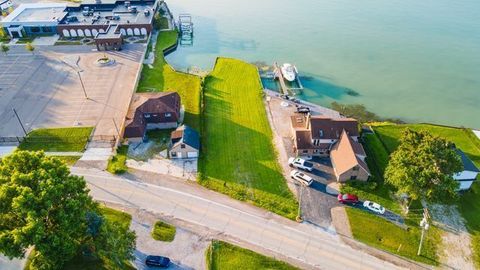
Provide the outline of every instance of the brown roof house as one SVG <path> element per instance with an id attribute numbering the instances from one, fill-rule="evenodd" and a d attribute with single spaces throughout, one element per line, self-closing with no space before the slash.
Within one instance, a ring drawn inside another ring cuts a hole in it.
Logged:
<path id="1" fill-rule="evenodd" d="M 176 128 L 182 120 L 182 112 L 180 100 L 180 96 L 175 92 L 163 92 L 159 93 L 148 93 L 136 94 L 134 95 L 128 112 L 126 117 L 125 126 L 124 137 L 131 141 L 141 141 L 146 139 L 146 131 L 150 129 L 167 129 Z"/>
<path id="2" fill-rule="evenodd" d="M 171 138 L 169 150 L 169 154 L 170 158 L 175 159 L 197 158 L 199 156 L 200 146 L 200 138 L 198 132 L 186 125 L 182 125 L 175 130 L 171 134 Z"/>
<path id="3" fill-rule="evenodd" d="M 359 135 L 357 120 L 350 118 L 337 118 L 335 119 L 323 116 L 316 116 L 298 114 L 291 116 L 294 150 L 298 156 L 306 155 L 326 157 L 330 156 L 332 161 L 337 180 L 343 182 L 350 179 L 367 180 L 370 174 L 367 166 L 364 160 L 366 156 L 362 146 L 358 141 Z"/>
<path id="4" fill-rule="evenodd" d="M 336 178 L 338 182 L 344 182 L 348 180 L 357 180 L 355 179 L 366 181 L 370 177 L 370 172 L 365 161 L 366 155 L 364 150 L 361 144 L 350 137 L 345 130 L 343 130 L 340 139 L 332 148 L 330 154 L 331 160 Z"/>

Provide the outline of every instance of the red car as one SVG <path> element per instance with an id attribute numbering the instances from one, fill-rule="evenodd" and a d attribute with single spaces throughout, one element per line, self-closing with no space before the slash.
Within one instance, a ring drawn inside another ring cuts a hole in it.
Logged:
<path id="1" fill-rule="evenodd" d="M 357 196 L 356 195 L 348 194 L 338 194 L 337 198 L 339 203 L 355 204 L 359 202 L 359 200 Z"/>

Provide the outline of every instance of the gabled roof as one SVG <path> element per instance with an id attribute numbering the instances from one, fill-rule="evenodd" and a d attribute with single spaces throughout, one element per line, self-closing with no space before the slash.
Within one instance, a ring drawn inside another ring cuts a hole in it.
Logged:
<path id="1" fill-rule="evenodd" d="M 357 119 L 349 118 L 343 118 L 333 119 L 328 117 L 320 116 L 312 116 L 310 120 L 310 127 L 313 139 L 338 139 L 344 129 L 350 136 L 359 136 L 358 125 Z M 320 136 L 320 132 L 321 130 L 324 136 Z"/>
<path id="2" fill-rule="evenodd" d="M 463 164 L 464 168 L 465 171 L 480 172 L 480 171 L 475 165 L 469 157 L 461 150 L 457 148 L 458 149 L 455 149 L 457 153 L 460 157 Z"/>
<path id="3" fill-rule="evenodd" d="M 171 134 L 172 145 L 175 146 L 182 143 L 190 146 L 198 150 L 200 149 L 200 138 L 198 132 L 186 125 L 182 125 L 175 130 Z"/>
<path id="4" fill-rule="evenodd" d="M 367 164 L 358 156 L 366 156 L 362 146 L 357 142 L 353 141 L 351 137 L 347 133 L 345 130 L 343 130 L 339 140 L 333 147 L 330 154 L 332 162 L 335 167 L 336 172 L 340 175 L 346 172 L 356 166 L 358 166 L 363 169 L 369 174 L 370 174 Z"/>

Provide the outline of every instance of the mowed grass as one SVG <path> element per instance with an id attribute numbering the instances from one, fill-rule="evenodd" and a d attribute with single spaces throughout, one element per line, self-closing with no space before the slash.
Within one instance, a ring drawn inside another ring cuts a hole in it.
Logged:
<path id="1" fill-rule="evenodd" d="M 234 59 L 218 58 L 214 70 L 205 80 L 204 97 L 205 108 L 203 116 L 202 137 L 202 152 L 199 164 L 199 181 L 202 185 L 230 196 L 236 199 L 249 202 L 291 219 L 295 219 L 298 209 L 298 204 L 289 190 L 282 174 L 272 142 L 272 132 L 267 118 L 262 99 L 262 88 L 257 70 L 253 65 Z"/>
<path id="2" fill-rule="evenodd" d="M 371 246 L 388 251 L 413 260 L 433 265 L 437 265 L 437 248 L 441 241 L 440 231 L 436 227 L 431 226 L 426 235 L 422 250 L 421 255 L 417 257 L 417 252 L 421 234 L 419 227 L 412 224 L 407 231 L 395 225 L 390 222 L 359 209 L 348 207 L 346 209 L 349 219 L 353 237 Z"/>
<path id="3" fill-rule="evenodd" d="M 118 147 L 115 155 L 109 159 L 107 167 L 107 171 L 114 174 L 120 174 L 124 173 L 129 169 L 126 165 L 127 155 L 128 149 L 128 145 L 123 145 L 119 147 Z"/>
<path id="4" fill-rule="evenodd" d="M 472 131 L 468 129 L 447 127 L 424 124 L 411 124 L 409 125 L 391 125 L 375 126 L 374 129 L 376 133 L 389 152 L 393 152 L 399 144 L 399 139 L 403 130 L 407 127 L 414 130 L 427 130 L 434 134 L 444 138 L 452 142 L 470 157 L 475 164 L 480 168 L 480 140 L 474 135 Z M 480 267 L 480 181 L 475 181 L 472 186 L 471 189 L 461 194 L 458 204 L 459 210 L 466 222 L 467 227 L 472 236 L 472 243 L 474 251 L 473 259 L 479 269 Z"/>
<path id="5" fill-rule="evenodd" d="M 152 234 L 152 238 L 159 241 L 171 242 L 174 240 L 176 232 L 176 228 L 175 227 L 171 225 L 161 221 L 157 221 L 154 225 L 154 227 L 151 234 Z"/>
<path id="6" fill-rule="evenodd" d="M 270 269 L 281 270 L 293 270 L 298 268 L 281 261 L 256 253 L 250 250 L 244 249 L 222 241 L 213 241 L 212 246 L 207 251 L 206 258 L 207 256 L 207 270 L 235 270 L 239 269 L 246 270 Z"/>
<path id="7" fill-rule="evenodd" d="M 37 151 L 42 150 L 48 152 L 83 152 L 93 129 L 92 127 L 73 127 L 71 128 L 59 128 L 37 129 L 30 132 L 19 146 L 19 150 L 24 150 Z"/>
<path id="8" fill-rule="evenodd" d="M 178 33 L 175 31 L 164 31 L 159 33 L 155 49 L 155 60 L 152 69 L 147 65 L 143 66 L 141 78 L 136 92 L 158 92 L 171 91 L 178 92 L 181 97 L 181 102 L 185 107 L 185 117 L 184 122 L 194 128 L 198 130 L 200 123 L 200 101 L 201 85 L 202 79 L 198 76 L 176 71 L 165 61 L 164 57 L 163 50 L 175 44 L 178 38 Z"/>

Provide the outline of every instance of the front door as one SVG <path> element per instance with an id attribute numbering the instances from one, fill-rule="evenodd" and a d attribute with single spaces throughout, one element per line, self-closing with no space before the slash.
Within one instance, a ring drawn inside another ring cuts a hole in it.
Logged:
<path id="1" fill-rule="evenodd" d="M 11 34 L 13 38 L 20 38 L 20 35 L 18 31 L 11 31 Z"/>

